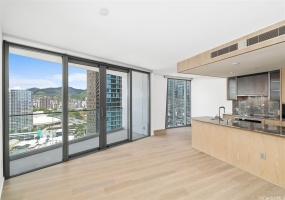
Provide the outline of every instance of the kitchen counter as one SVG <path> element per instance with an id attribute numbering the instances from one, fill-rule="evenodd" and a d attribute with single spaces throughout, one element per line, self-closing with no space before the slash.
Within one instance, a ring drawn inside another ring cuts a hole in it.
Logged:
<path id="1" fill-rule="evenodd" d="M 192 121 L 192 147 L 245 171 L 279 186 L 285 189 L 285 160 L 284 156 L 285 148 L 285 128 L 279 126 L 269 125 L 244 121 L 229 120 L 222 121 L 219 123 L 218 119 L 211 117 L 194 117 Z"/>
<path id="2" fill-rule="evenodd" d="M 280 117 L 279 116 L 269 115 L 265 116 L 261 114 L 259 115 L 260 114 L 248 115 L 234 115 L 231 113 L 225 113 L 222 115 L 229 115 L 239 118 L 254 119 L 262 119 L 273 120 L 280 121 Z"/>
<path id="3" fill-rule="evenodd" d="M 250 119 L 253 118 L 258 119 L 262 119 L 275 120 L 280 121 L 280 117 L 278 116 L 264 116 L 252 115 L 254 116 L 246 115 L 235 115 L 235 117 L 240 118 L 246 118 Z"/>
<path id="4" fill-rule="evenodd" d="M 203 117 L 193 117 L 192 120 L 194 120 L 218 125 L 231 127 L 235 128 L 240 129 L 257 132 L 260 133 L 272 135 L 276 136 L 283 137 L 285 138 L 285 127 L 271 125 L 256 123 L 244 121 L 230 120 L 228 120 L 220 121 L 220 124 L 219 121 L 219 120 L 214 118 L 214 117 L 205 116 Z"/>

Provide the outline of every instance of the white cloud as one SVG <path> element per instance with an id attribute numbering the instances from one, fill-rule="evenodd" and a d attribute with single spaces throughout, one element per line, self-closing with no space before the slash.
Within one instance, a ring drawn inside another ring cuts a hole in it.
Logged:
<path id="1" fill-rule="evenodd" d="M 62 75 L 60 74 L 55 74 L 57 75 L 53 75 L 52 79 L 59 80 L 61 81 L 62 79 Z"/>
<path id="2" fill-rule="evenodd" d="M 77 73 L 69 75 L 68 79 L 70 83 L 71 82 L 86 82 L 87 80 L 87 75 L 83 73 Z"/>
<path id="3" fill-rule="evenodd" d="M 9 84 L 10 82 L 10 88 L 17 88 L 26 89 L 34 87 L 42 88 L 53 87 L 58 87 L 61 85 L 56 84 L 56 82 L 48 80 L 38 79 L 27 79 L 15 78 L 11 78 Z"/>
<path id="4" fill-rule="evenodd" d="M 87 75 L 84 73 L 73 73 L 75 74 L 70 74 L 68 77 L 68 81 L 71 82 L 86 82 L 87 80 Z M 53 79 L 56 80 L 62 80 L 62 75 L 60 74 L 55 74 L 57 75 L 53 75 Z"/>
<path id="5" fill-rule="evenodd" d="M 15 86 L 12 88 L 10 89 L 14 89 L 18 90 L 23 89 L 19 86 Z"/>
<path id="6" fill-rule="evenodd" d="M 33 87 L 42 88 L 57 87 L 61 87 L 62 85 L 62 75 L 60 74 L 56 74 L 51 77 L 43 77 L 43 79 L 29 79 L 16 76 L 11 77 L 9 82 L 10 84 L 9 88 L 27 89 Z M 86 89 L 87 81 L 87 75 L 83 73 L 75 73 L 70 75 L 69 76 L 69 86 L 72 87 L 80 89 Z"/>

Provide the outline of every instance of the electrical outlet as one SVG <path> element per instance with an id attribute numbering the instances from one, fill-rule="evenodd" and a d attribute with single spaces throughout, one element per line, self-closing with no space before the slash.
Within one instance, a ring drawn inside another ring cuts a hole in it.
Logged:
<path id="1" fill-rule="evenodd" d="M 261 152 L 260 155 L 260 159 L 266 160 L 266 154 L 263 152 Z"/>

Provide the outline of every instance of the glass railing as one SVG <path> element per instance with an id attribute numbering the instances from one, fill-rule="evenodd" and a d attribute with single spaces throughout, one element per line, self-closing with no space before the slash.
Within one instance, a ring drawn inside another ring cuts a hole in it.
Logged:
<path id="1" fill-rule="evenodd" d="M 13 155 L 27 152 L 38 151 L 38 149 L 46 148 L 50 146 L 62 146 L 62 112 L 49 113 L 38 113 L 23 115 L 13 115 L 9 117 L 9 145 L 10 155 Z"/>
<path id="2" fill-rule="evenodd" d="M 73 111 L 69 111 L 69 118 L 68 122 L 69 132 L 69 141 L 71 140 L 75 140 L 75 141 L 80 139 L 89 138 L 88 136 L 92 136 L 97 137 L 99 136 L 99 132 L 100 114 L 98 110 L 94 109 L 92 110 L 87 110 Z"/>

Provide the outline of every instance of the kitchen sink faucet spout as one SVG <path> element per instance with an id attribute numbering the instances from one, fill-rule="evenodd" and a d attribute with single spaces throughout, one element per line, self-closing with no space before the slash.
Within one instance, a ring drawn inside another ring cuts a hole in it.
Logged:
<path id="1" fill-rule="evenodd" d="M 221 120 L 220 114 L 220 110 L 223 109 L 225 114 L 225 108 L 226 107 L 222 106 L 220 107 L 219 108 L 219 124 Z"/>

